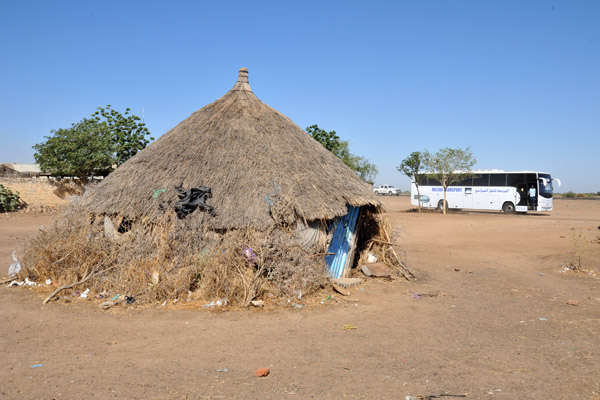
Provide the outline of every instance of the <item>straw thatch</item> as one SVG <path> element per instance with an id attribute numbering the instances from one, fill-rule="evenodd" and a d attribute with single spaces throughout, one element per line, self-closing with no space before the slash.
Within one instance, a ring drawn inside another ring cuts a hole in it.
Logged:
<path id="1" fill-rule="evenodd" d="M 82 205 L 92 213 L 125 216 L 130 219 L 157 217 L 173 207 L 178 198 L 174 186 L 182 183 L 184 188 L 207 186 L 212 188 L 213 198 L 206 202 L 215 208 L 216 216 L 198 211 L 186 217 L 212 229 L 226 229 L 249 228 L 264 230 L 285 219 L 289 222 L 296 220 L 326 220 L 347 214 L 347 205 L 380 207 L 369 186 L 336 157 L 285 116 L 260 101 L 250 89 L 247 69 L 241 68 L 237 82 L 232 89 L 219 99 L 197 111 L 114 171 L 100 184 L 85 196 Z"/>

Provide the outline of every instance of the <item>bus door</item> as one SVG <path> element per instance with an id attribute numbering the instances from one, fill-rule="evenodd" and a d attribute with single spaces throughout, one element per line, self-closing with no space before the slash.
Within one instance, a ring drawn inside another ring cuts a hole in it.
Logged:
<path id="1" fill-rule="evenodd" d="M 524 183 L 521 183 L 517 184 L 517 192 L 515 201 L 515 205 L 520 206 L 528 206 L 528 192 L 527 185 Z"/>
<path id="2" fill-rule="evenodd" d="M 528 208 L 533 210 L 537 209 L 538 200 L 539 196 L 539 190 L 538 183 L 537 174 L 529 173 L 531 174 L 527 174 L 527 188 L 526 186 L 528 204 Z M 535 188 L 536 194 L 535 198 L 534 198 L 532 202 L 529 196 L 529 191 L 531 187 Z"/>
<path id="3" fill-rule="evenodd" d="M 464 190 L 464 196 L 462 208 L 467 209 L 472 209 L 473 207 L 473 188 L 471 187 L 465 187 Z"/>

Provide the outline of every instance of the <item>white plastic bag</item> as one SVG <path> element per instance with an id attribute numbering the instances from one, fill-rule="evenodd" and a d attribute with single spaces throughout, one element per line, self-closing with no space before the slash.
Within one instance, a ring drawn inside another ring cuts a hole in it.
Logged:
<path id="1" fill-rule="evenodd" d="M 21 270 L 21 265 L 16 256 L 16 252 L 14 249 L 12 252 L 12 257 L 14 261 L 14 263 L 12 263 L 8 269 L 8 273 L 10 279 L 16 276 Z"/>

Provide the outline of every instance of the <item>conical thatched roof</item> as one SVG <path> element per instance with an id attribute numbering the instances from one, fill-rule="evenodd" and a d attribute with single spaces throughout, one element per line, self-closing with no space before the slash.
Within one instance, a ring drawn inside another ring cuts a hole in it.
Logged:
<path id="1" fill-rule="evenodd" d="M 346 214 L 346 205 L 358 206 L 369 205 L 379 208 L 380 204 L 370 189 L 356 174 L 288 118 L 260 101 L 254 94 L 249 86 L 247 69 L 242 68 L 235 86 L 218 100 L 197 111 L 118 168 L 84 197 L 83 204 L 90 212 L 101 214 L 118 214 L 132 218 L 160 215 L 178 200 L 174 186 L 182 183 L 184 188 L 207 186 L 212 188 L 213 198 L 206 202 L 215 208 L 216 216 L 197 210 L 187 217 L 202 221 L 212 228 L 221 229 L 252 227 L 258 229 L 266 229 L 273 224 L 272 207 L 285 204 L 287 210 L 296 218 L 311 220 L 329 219 Z"/>

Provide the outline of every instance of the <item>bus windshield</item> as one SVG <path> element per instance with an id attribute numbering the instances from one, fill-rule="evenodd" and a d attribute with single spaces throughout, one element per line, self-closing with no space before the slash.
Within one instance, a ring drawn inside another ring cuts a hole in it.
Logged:
<path id="1" fill-rule="evenodd" d="M 553 192 L 552 177 L 548 174 L 539 174 L 539 195 L 546 198 L 552 198 Z"/>

